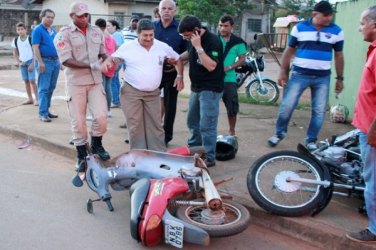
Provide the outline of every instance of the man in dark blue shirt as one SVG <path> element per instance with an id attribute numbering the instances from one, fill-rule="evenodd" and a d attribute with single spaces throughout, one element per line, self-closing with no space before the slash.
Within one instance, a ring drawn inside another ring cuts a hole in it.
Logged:
<path id="1" fill-rule="evenodd" d="M 60 64 L 56 50 L 53 41 L 56 35 L 56 31 L 52 27 L 55 15 L 54 11 L 50 9 L 45 9 L 40 12 L 41 24 L 35 27 L 32 34 L 32 41 L 34 54 L 37 62 L 38 80 L 39 111 L 39 117 L 42 122 L 51 122 L 51 118 L 57 118 L 58 116 L 50 112 L 49 110 L 54 89 L 55 89 L 60 69 Z"/>
<path id="2" fill-rule="evenodd" d="M 179 54 L 183 53 L 187 48 L 187 42 L 179 35 L 178 31 L 179 21 L 174 18 L 176 11 L 176 5 L 174 1 L 170 0 L 162 0 L 159 4 L 159 8 L 160 20 L 154 21 L 155 33 L 155 38 L 166 43 L 170 46 Z M 178 90 L 177 92 L 175 81 L 183 81 L 183 75 L 178 75 L 174 65 L 166 63 L 164 65 L 164 69 L 160 87 L 163 88 L 163 100 L 162 107 L 164 106 L 165 113 L 163 122 L 163 126 L 165 133 L 165 141 L 166 147 L 173 137 L 173 128 L 176 112 Z"/>

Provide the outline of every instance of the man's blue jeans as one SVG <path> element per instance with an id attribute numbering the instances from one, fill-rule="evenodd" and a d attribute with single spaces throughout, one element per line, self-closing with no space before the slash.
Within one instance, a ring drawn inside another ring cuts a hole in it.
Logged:
<path id="1" fill-rule="evenodd" d="M 188 146 L 199 146 L 203 145 L 207 153 L 207 159 L 211 161 L 215 161 L 215 154 L 217 135 L 217 128 L 219 112 L 219 102 L 222 96 L 222 92 L 207 91 L 195 92 L 192 91 L 190 96 L 189 103 L 189 108 L 187 118 L 187 125 L 190 133 L 188 141 Z"/>
<path id="2" fill-rule="evenodd" d="M 318 134 L 324 121 L 329 91 L 330 79 L 330 75 L 324 76 L 304 75 L 293 71 L 289 80 L 283 96 L 282 102 L 279 108 L 277 121 L 276 124 L 276 134 L 282 138 L 286 136 L 289 122 L 293 112 L 296 107 L 303 92 L 309 87 L 311 91 L 311 119 L 307 131 L 305 142 L 306 144 L 317 141 Z"/>
<path id="3" fill-rule="evenodd" d="M 38 88 L 39 108 L 39 116 L 48 116 L 49 110 L 54 89 L 55 89 L 59 73 L 60 68 L 60 64 L 59 60 L 53 60 L 42 58 L 45 65 L 45 71 L 41 74 L 39 70 L 39 65 L 37 61 L 36 62 L 38 74 Z"/>
<path id="4" fill-rule="evenodd" d="M 369 223 L 368 229 L 376 236 L 376 149 L 368 144 L 367 139 L 367 134 L 361 132 L 359 135 L 359 139 L 361 155 L 363 164 L 363 175 L 365 183 L 365 188 L 364 195 L 366 207 L 367 215 L 368 215 Z"/>
<path id="5" fill-rule="evenodd" d="M 103 74 L 102 75 L 102 82 L 103 88 L 106 94 L 107 108 L 108 111 L 110 111 L 111 103 L 111 95 L 112 97 L 111 88 L 112 78 L 107 76 Z"/>
<path id="6" fill-rule="evenodd" d="M 112 103 L 115 105 L 120 105 L 120 85 L 119 76 L 119 72 L 121 68 L 121 65 L 119 65 L 111 81 L 111 87 L 112 99 Z"/>

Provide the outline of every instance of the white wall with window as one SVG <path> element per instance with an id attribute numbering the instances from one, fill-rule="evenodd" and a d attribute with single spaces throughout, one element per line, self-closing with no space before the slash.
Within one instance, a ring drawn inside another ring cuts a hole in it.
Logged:
<path id="1" fill-rule="evenodd" d="M 267 14 L 261 15 L 263 14 L 243 13 L 243 15 L 241 27 L 241 36 L 247 43 L 248 44 L 253 43 L 253 40 L 254 34 L 259 33 L 269 33 L 269 29 L 268 27 L 269 23 Z"/>

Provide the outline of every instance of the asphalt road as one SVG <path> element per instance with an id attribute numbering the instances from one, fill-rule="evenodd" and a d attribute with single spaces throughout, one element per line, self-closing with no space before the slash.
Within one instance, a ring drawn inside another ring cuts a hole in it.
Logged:
<path id="1" fill-rule="evenodd" d="M 2 160 L 0 167 L 2 178 L 0 185 L 0 249 L 54 250 L 63 249 L 88 249 L 92 250 L 99 249 L 145 249 L 144 247 L 132 239 L 129 232 L 129 220 L 130 208 L 128 192 L 112 192 L 115 211 L 110 213 L 104 203 L 94 203 L 94 215 L 86 212 L 86 200 L 97 196 L 86 186 L 79 188 L 74 188 L 70 182 L 73 171 L 74 161 L 51 153 L 34 145 L 21 149 L 16 148 L 24 142 L 0 134 L 0 149 Z M 305 243 L 275 233 L 256 225 L 252 224 L 247 230 L 233 237 L 212 239 L 209 247 L 205 247 L 186 244 L 184 249 L 302 249 L 309 250 L 314 248 L 309 246 Z M 163 244 L 152 249 L 174 249 Z"/>

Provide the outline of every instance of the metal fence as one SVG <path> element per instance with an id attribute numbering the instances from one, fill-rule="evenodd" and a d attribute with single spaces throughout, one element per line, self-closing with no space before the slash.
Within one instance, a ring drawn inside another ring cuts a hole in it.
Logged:
<path id="1" fill-rule="evenodd" d="M 288 43 L 288 34 L 286 33 L 263 33 L 262 35 L 263 39 L 262 43 L 270 49 L 276 52 L 282 52 L 286 47 Z"/>

